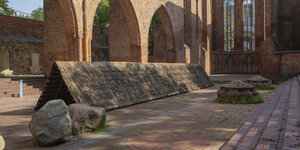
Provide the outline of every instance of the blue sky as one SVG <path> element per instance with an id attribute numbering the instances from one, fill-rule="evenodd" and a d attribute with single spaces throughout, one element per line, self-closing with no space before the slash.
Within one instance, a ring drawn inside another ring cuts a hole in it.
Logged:
<path id="1" fill-rule="evenodd" d="M 21 11 L 26 13 L 30 13 L 29 14 L 34 10 L 39 7 L 43 7 L 43 0 L 7 0 L 9 1 L 8 5 L 15 10 Z"/>

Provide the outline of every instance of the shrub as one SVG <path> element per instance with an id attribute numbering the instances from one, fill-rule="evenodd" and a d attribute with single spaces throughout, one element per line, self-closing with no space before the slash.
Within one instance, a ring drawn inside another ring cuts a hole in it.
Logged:
<path id="1" fill-rule="evenodd" d="M 276 88 L 276 85 L 272 84 L 268 85 L 262 85 L 256 88 L 258 90 L 272 90 Z"/>
<path id="2" fill-rule="evenodd" d="M 263 103 L 264 101 L 264 99 L 262 95 L 258 95 L 253 97 L 250 99 L 245 98 L 247 97 L 243 97 L 240 99 L 234 99 L 231 101 L 227 99 L 221 100 L 220 100 L 216 98 L 216 99 L 213 101 L 217 103 L 228 104 L 254 104 Z"/>

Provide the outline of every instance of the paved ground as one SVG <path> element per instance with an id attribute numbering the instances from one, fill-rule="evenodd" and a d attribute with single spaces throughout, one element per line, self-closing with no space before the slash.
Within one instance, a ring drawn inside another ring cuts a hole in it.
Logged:
<path id="1" fill-rule="evenodd" d="M 128 149 L 186 149 L 219 149 L 237 130 L 249 117 L 257 109 L 259 105 L 240 105 L 218 104 L 211 102 L 216 96 L 216 92 L 220 85 L 216 85 L 215 87 L 153 101 L 111 111 L 107 113 L 107 120 L 109 127 L 105 133 L 83 135 L 78 139 L 57 147 L 45 148 L 46 149 L 107 149 L 111 150 Z M 0 134 L 3 135 L 6 141 L 7 149 L 42 149 L 31 143 L 31 136 L 27 126 L 33 113 L 33 108 L 38 97 L 28 97 L 21 99 L 0 99 L 1 108 L 0 106 Z"/>
<path id="2" fill-rule="evenodd" d="M 280 149 L 289 150 L 300 150 L 300 86 L 299 88 L 300 81 L 300 75 L 298 78 L 294 78 L 280 85 L 276 90 L 258 109 L 249 119 L 237 132 L 222 148 L 222 150 L 230 150 L 234 149 L 241 150 L 250 150 L 254 149 L 259 150 L 271 150 L 275 149 L 282 150 Z"/>

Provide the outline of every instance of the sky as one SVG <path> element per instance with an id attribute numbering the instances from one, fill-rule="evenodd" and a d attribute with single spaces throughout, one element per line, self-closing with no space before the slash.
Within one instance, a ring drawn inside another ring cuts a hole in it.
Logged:
<path id="1" fill-rule="evenodd" d="M 31 12 L 39 7 L 43 7 L 43 0 L 7 0 L 9 1 L 8 6 L 15 10 L 16 10 L 30 14 L 31 14 Z"/>

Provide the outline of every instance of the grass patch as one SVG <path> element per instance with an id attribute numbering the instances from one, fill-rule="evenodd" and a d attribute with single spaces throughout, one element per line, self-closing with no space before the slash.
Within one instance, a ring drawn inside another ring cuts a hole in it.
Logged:
<path id="1" fill-rule="evenodd" d="M 86 131 L 86 127 L 84 126 L 82 126 L 80 131 L 77 131 L 76 136 L 79 136 L 83 134 L 95 134 L 100 133 L 106 131 L 106 130 L 109 126 L 106 121 L 105 121 L 104 125 L 100 128 L 95 131 L 91 132 Z"/>
<path id="2" fill-rule="evenodd" d="M 275 84 L 272 84 L 268 85 L 262 85 L 256 88 L 258 90 L 273 90 L 277 87 L 276 86 Z"/>
<path id="3" fill-rule="evenodd" d="M 0 78 L 4 78 L 12 76 L 11 75 L 3 73 L 1 73 L 0 76 Z"/>
<path id="4" fill-rule="evenodd" d="M 263 139 L 263 141 L 268 141 L 275 142 L 276 140 L 272 138 L 264 136 Z"/>
<path id="5" fill-rule="evenodd" d="M 256 95 L 258 96 L 254 96 L 252 99 L 248 99 L 245 97 L 240 98 L 242 99 L 234 99 L 231 101 L 227 99 L 223 100 L 220 100 L 216 98 L 214 101 L 214 102 L 224 104 L 254 104 L 263 103 L 264 101 L 264 99 L 262 95 Z"/>
<path id="6" fill-rule="evenodd" d="M 19 75 L 14 75 L 2 73 L 0 74 L 0 78 L 4 78 L 17 77 L 44 77 L 44 75 L 21 75 L 23 74 Z"/>

